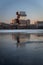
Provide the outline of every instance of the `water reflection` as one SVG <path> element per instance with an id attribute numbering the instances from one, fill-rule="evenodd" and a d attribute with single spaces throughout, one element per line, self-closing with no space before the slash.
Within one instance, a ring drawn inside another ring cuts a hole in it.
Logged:
<path id="1" fill-rule="evenodd" d="M 36 43 L 43 42 L 43 34 L 37 34 L 39 33 L 35 34 L 31 34 L 21 33 L 14 33 L 16 34 L 12 34 L 12 40 L 14 40 L 15 41 L 16 39 L 16 46 L 18 47 L 22 47 L 26 45 L 28 41 L 28 43 L 34 43 L 32 42 Z M 26 44 L 25 45 L 25 43 L 26 43 Z"/>
<path id="2" fill-rule="evenodd" d="M 21 46 L 20 43 L 20 38 L 18 33 L 16 36 L 17 44 L 16 42 L 17 47 Z"/>
<path id="3" fill-rule="evenodd" d="M 1 61 L 0 65 L 43 65 L 43 42 L 41 44 L 40 40 L 41 41 L 43 41 L 43 36 L 43 34 L 31 34 L 19 33 L 16 33 L 12 34 L 0 34 L 0 52 L 1 50 L 0 55 L 0 63 Z M 37 43 L 34 41 L 39 41 L 38 43 Z M 34 42 L 32 42 L 33 40 Z M 27 43 L 28 41 L 28 45 Z M 31 42 L 31 43 L 30 44 L 30 42 Z M 14 43 L 14 44 L 13 45 L 13 43 Z M 39 43 L 40 43 L 40 44 L 39 45 Z M 22 47 L 22 48 L 21 49 L 21 47 Z"/>
<path id="4" fill-rule="evenodd" d="M 19 33 L 15 34 L 17 33 L 13 34 L 12 35 L 12 40 L 16 40 L 17 41 L 16 46 L 19 47 L 24 47 L 26 45 L 24 44 L 23 43 L 28 41 L 30 38 L 30 34 L 25 34 Z"/>
<path id="5" fill-rule="evenodd" d="M 43 37 L 43 33 L 39 34 L 37 33 L 36 35 L 39 37 Z"/>

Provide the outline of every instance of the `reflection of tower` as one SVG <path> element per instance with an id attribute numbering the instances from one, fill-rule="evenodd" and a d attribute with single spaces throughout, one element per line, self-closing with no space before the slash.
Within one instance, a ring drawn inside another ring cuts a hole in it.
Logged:
<path id="1" fill-rule="evenodd" d="M 20 39 L 19 34 L 20 36 L 19 32 L 16 36 L 17 44 L 17 48 L 20 44 Z"/>
<path id="2" fill-rule="evenodd" d="M 20 46 L 20 39 L 19 35 L 21 34 L 18 33 L 16 34 L 12 34 L 12 39 L 17 41 L 17 45 L 16 43 L 17 47 Z"/>
<path id="3" fill-rule="evenodd" d="M 12 33 L 12 38 L 16 44 L 17 48 L 20 47 L 25 47 L 25 45 L 26 45 L 29 40 L 30 42 L 30 34 L 18 33 L 14 33 L 13 35 Z"/>
<path id="4" fill-rule="evenodd" d="M 19 35 L 16 36 L 17 42 L 18 43 L 20 43 L 19 36 Z"/>

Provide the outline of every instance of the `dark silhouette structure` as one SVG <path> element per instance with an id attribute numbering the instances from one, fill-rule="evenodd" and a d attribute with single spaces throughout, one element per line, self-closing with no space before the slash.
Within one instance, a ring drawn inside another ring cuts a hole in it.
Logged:
<path id="1" fill-rule="evenodd" d="M 16 28 L 17 30 L 20 23 L 19 20 L 20 16 L 18 12 L 16 12 L 17 18 L 16 17 L 16 21 L 17 25 Z"/>
<path id="2" fill-rule="evenodd" d="M 16 38 L 17 39 L 17 43 L 20 43 L 19 36 L 18 34 Z"/>
<path id="3" fill-rule="evenodd" d="M 16 23 L 20 24 L 19 20 L 20 16 L 18 12 L 16 12 L 17 17 L 16 22 Z"/>

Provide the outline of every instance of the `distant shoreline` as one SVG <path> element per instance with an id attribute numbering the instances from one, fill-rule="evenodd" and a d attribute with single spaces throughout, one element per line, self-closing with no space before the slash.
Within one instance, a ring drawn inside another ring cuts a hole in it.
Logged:
<path id="1" fill-rule="evenodd" d="M 31 34 L 38 33 L 43 33 L 43 29 L 23 29 L 21 30 L 17 29 L 19 30 L 16 29 L 14 30 L 0 30 L 0 33 L 33 33 Z"/>

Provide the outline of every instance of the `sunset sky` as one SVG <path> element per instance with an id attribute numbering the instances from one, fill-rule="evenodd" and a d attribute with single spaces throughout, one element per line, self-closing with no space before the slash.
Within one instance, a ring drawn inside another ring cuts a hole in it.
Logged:
<path id="1" fill-rule="evenodd" d="M 27 17 L 28 19 L 35 20 L 43 20 L 43 0 L 0 0 L 0 21 L 9 23 L 11 19 L 16 18 L 16 11 L 26 11 Z"/>

